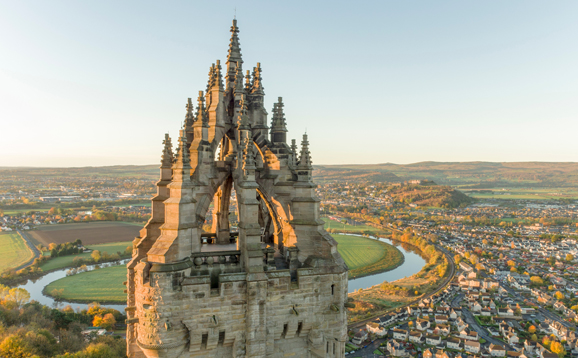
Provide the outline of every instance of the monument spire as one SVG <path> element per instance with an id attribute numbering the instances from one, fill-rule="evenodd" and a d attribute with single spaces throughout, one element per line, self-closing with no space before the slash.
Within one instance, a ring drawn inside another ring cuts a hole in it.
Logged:
<path id="1" fill-rule="evenodd" d="M 234 84 L 236 71 L 236 67 L 243 62 L 242 59 L 241 52 L 238 35 L 239 29 L 237 26 L 237 21 L 238 20 L 234 19 L 230 30 L 232 34 L 231 36 L 228 53 L 227 60 L 227 74 L 226 79 L 227 85 L 227 89 L 231 88 Z"/>

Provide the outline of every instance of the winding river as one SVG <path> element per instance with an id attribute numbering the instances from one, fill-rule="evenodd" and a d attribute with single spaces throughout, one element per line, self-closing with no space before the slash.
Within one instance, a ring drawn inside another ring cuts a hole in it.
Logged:
<path id="1" fill-rule="evenodd" d="M 360 288 L 364 289 L 387 281 L 389 282 L 410 276 L 420 271 L 426 263 L 416 250 L 409 245 L 388 239 L 383 238 L 369 237 L 371 239 L 377 240 L 394 246 L 400 250 L 404 256 L 404 262 L 398 267 L 390 271 L 380 273 L 355 279 L 350 279 L 348 288 L 350 293 Z M 67 269 L 61 269 L 47 274 L 35 280 L 28 280 L 28 282 L 17 287 L 26 289 L 30 294 L 30 298 L 44 305 L 57 308 L 61 308 L 68 305 L 75 309 L 85 309 L 89 305 L 82 303 L 76 303 L 63 301 L 59 302 L 55 301 L 52 297 L 46 296 L 42 293 L 43 289 L 50 283 L 66 276 Z M 116 309 L 123 312 L 126 305 L 114 304 L 104 304 L 104 306 Z M 93 270 L 96 265 L 89 265 L 87 270 Z M 126 264 L 129 260 L 124 260 L 119 264 Z M 113 264 L 101 264 L 102 268 Z"/>

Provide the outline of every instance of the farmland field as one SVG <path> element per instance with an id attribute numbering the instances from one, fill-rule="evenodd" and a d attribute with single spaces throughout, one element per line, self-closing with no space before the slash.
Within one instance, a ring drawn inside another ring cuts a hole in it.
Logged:
<path id="1" fill-rule="evenodd" d="M 97 222 L 70 224 L 46 225 L 28 233 L 31 238 L 46 246 L 52 243 L 61 244 L 59 243 L 71 242 L 80 239 L 84 245 L 89 245 L 133 240 L 138 234 L 143 225 L 135 223 L 115 222 L 103 221 L 105 222 Z"/>
<path id="2" fill-rule="evenodd" d="M 46 262 L 41 265 L 40 268 L 45 271 L 48 271 L 72 266 L 73 261 L 75 257 L 81 257 L 85 259 L 89 259 L 91 257 L 91 253 L 84 253 L 80 254 L 76 254 L 53 258 Z M 132 245 L 132 241 L 122 241 L 124 242 L 109 243 L 94 245 L 86 245 L 86 247 L 92 250 L 99 250 L 101 253 L 106 252 L 110 254 L 114 254 L 119 251 L 124 252 L 127 247 Z"/>
<path id="3" fill-rule="evenodd" d="M 341 255 L 350 269 L 349 276 L 351 278 L 364 276 L 393 269 L 403 263 L 404 256 L 398 249 L 391 245 L 371 239 L 358 236 L 342 235 L 333 235 L 338 244 L 338 251 Z"/>
<path id="4" fill-rule="evenodd" d="M 118 265 L 81 273 L 63 278 L 55 281 L 46 286 L 44 292 L 49 295 L 54 290 L 63 289 L 62 299 L 83 302 L 122 303 L 126 302 L 127 295 L 124 292 L 125 286 L 122 284 L 126 279 L 127 270 L 125 265 Z"/>
<path id="5" fill-rule="evenodd" d="M 0 272 L 9 269 L 15 268 L 25 263 L 33 257 L 33 253 L 19 234 L 15 232 L 11 233 L 0 233 L 0 253 L 2 254 L 2 258 L 0 261 Z"/>
<path id="6" fill-rule="evenodd" d="M 350 231 L 372 231 L 376 232 L 380 231 L 384 231 L 384 230 L 363 224 L 357 225 L 351 225 L 333 220 L 326 217 L 321 218 L 325 223 L 324 229 L 330 229 Z"/>

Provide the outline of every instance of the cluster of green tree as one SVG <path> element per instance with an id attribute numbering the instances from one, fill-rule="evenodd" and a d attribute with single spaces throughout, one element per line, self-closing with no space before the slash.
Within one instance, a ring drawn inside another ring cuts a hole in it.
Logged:
<path id="1" fill-rule="evenodd" d="M 71 255 L 81 253 L 83 252 L 82 243 L 80 239 L 78 239 L 73 242 L 68 242 L 60 244 L 51 243 L 48 248 L 48 251 L 50 251 L 50 257 L 52 258 Z"/>
<path id="2" fill-rule="evenodd" d="M 35 301 L 29 303 L 30 295 L 26 290 L 19 288 L 10 288 L 0 285 L 0 357 L 13 358 L 35 358 L 54 357 L 61 358 L 65 357 L 78 358 L 115 358 L 125 357 L 126 345 L 125 340 L 110 336 L 93 337 L 87 341 L 85 336 L 81 332 L 86 328 L 96 323 L 101 327 L 110 330 L 114 329 L 114 322 L 121 321 L 126 318 L 118 311 L 101 307 L 97 304 L 93 305 L 87 310 L 75 311 L 69 306 L 61 310 L 55 309 L 42 305 Z"/>

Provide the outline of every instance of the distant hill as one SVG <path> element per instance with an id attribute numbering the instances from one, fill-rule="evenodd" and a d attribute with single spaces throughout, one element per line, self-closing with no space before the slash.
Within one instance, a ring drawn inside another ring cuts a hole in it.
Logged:
<path id="1" fill-rule="evenodd" d="M 399 181 L 418 179 L 425 179 L 432 180 L 441 185 L 452 185 L 470 189 L 496 188 L 505 186 L 514 187 L 518 186 L 523 187 L 533 186 L 538 187 L 578 187 L 578 163 L 570 162 L 555 163 L 551 162 L 422 162 L 404 165 L 389 163 L 365 165 L 325 165 L 316 167 L 321 171 L 317 174 L 319 180 L 325 180 L 323 173 L 348 170 L 356 172 L 360 177 L 364 173 L 369 173 L 376 178 L 379 173 L 388 176 L 392 174 L 398 177 Z"/>
<path id="2" fill-rule="evenodd" d="M 58 177 L 62 176 L 73 177 L 110 177 L 115 178 L 126 177 L 155 180 L 159 178 L 159 165 L 149 165 L 133 166 L 128 165 L 124 166 L 113 166 L 91 167 L 57 168 L 25 167 L 0 167 L 0 176 L 9 176 L 46 177 Z"/>
<path id="3" fill-rule="evenodd" d="M 396 202 L 400 202 L 408 204 L 413 204 L 420 207 L 433 207 L 454 208 L 471 204 L 474 200 L 461 192 L 449 186 L 440 186 L 433 182 L 427 182 L 429 183 L 414 185 L 392 186 L 388 189 L 387 194 Z"/>
<path id="4" fill-rule="evenodd" d="M 313 172 L 314 180 L 321 181 L 354 181 L 358 180 L 374 182 L 398 182 L 402 180 L 396 175 L 390 172 L 386 171 L 340 168 L 320 166 L 316 166 Z"/>
<path id="5" fill-rule="evenodd" d="M 578 163 L 568 162 L 558 163 L 542 162 L 421 162 L 404 165 L 389 163 L 365 165 L 321 165 L 315 166 L 314 177 L 317 181 L 349 180 L 356 181 L 360 180 L 372 182 L 400 182 L 416 179 L 425 179 L 432 180 L 441 185 L 447 185 L 458 186 L 464 189 L 487 189 L 505 187 L 578 187 Z M 79 177 L 128 177 L 152 180 L 158 179 L 158 165 L 130 166 L 120 166 L 89 167 L 75 168 L 38 168 L 16 167 L 0 167 L 0 176 L 25 176 L 48 177 L 68 176 Z"/>

